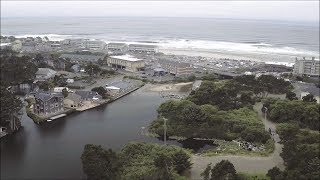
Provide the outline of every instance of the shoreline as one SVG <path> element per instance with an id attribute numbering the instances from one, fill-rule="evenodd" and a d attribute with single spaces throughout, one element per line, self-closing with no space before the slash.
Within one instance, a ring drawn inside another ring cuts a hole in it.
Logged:
<path id="1" fill-rule="evenodd" d="M 101 37 L 97 38 L 89 37 L 83 37 L 75 35 L 64 35 L 48 33 L 46 34 L 35 34 L 15 35 L 11 35 L 19 39 L 30 37 L 42 37 L 40 38 L 48 37 L 50 41 L 62 41 L 68 39 L 84 39 L 97 40 L 106 43 L 124 43 L 128 45 L 130 44 L 153 45 L 158 47 L 160 53 L 164 53 L 166 55 L 174 55 L 178 56 L 181 55 L 197 57 L 202 57 L 218 59 L 228 59 L 240 61 L 242 60 L 249 61 L 253 61 L 261 63 L 290 66 L 291 67 L 294 63 L 296 57 L 305 57 L 309 58 L 314 57 L 319 57 L 320 55 L 317 51 L 284 46 L 278 47 L 275 45 L 258 42 L 251 43 L 233 42 L 225 41 L 205 40 L 207 41 L 201 40 L 173 39 L 148 41 L 140 40 L 131 41 L 123 40 L 106 40 Z M 4 45 L 9 45 L 11 42 L 0 42 Z"/>

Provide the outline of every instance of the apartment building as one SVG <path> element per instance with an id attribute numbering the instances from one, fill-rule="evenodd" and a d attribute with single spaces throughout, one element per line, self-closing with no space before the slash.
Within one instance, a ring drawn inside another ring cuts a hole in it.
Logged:
<path id="1" fill-rule="evenodd" d="M 159 63 L 164 70 L 165 68 L 166 72 L 167 72 L 174 75 L 178 77 L 181 76 L 187 76 L 192 74 L 193 73 L 193 69 L 190 63 L 180 62 L 176 61 L 172 61 L 163 59 L 158 61 L 160 62 Z"/>
<path id="2" fill-rule="evenodd" d="M 319 72 L 320 66 L 320 64 L 319 59 L 315 59 L 315 57 L 312 57 L 312 59 L 306 59 L 304 56 L 303 59 L 298 59 L 297 57 L 295 62 L 294 69 L 294 74 L 301 75 L 318 76 L 320 75 L 320 70 Z"/>

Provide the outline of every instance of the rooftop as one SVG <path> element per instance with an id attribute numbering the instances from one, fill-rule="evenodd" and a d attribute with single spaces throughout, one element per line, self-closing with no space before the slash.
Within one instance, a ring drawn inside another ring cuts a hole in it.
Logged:
<path id="1" fill-rule="evenodd" d="M 120 59 L 128 61 L 141 61 L 141 59 L 136 58 L 130 55 L 126 54 L 126 55 L 115 56 L 111 56 L 111 58 Z"/>
<path id="2" fill-rule="evenodd" d="M 108 43 L 108 45 L 112 45 L 123 46 L 128 45 L 124 43 Z"/>
<path id="3" fill-rule="evenodd" d="M 35 93 L 35 98 L 38 99 L 42 100 L 43 101 L 47 101 L 54 97 L 62 97 L 64 96 L 60 93 L 50 93 L 52 94 L 48 93 L 37 93 L 36 95 Z"/>
<path id="4" fill-rule="evenodd" d="M 142 47 L 151 48 L 155 48 L 158 46 L 152 45 L 138 44 L 130 44 L 129 47 Z"/>
<path id="5" fill-rule="evenodd" d="M 49 68 L 38 68 L 38 71 L 36 73 L 37 75 L 41 75 L 46 74 L 44 75 L 51 73 L 53 74 L 57 72 Z"/>
<path id="6" fill-rule="evenodd" d="M 71 60 L 86 61 L 98 61 L 99 59 L 103 59 L 104 57 L 105 56 L 89 55 L 71 54 L 63 54 L 59 57 L 62 58 L 70 58 Z"/>

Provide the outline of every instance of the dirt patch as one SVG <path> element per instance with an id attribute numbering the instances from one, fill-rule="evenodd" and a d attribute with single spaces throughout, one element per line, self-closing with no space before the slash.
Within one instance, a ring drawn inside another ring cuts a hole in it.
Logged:
<path id="1" fill-rule="evenodd" d="M 186 92 L 191 90 L 193 82 L 189 82 L 187 83 L 170 84 L 164 84 L 154 85 L 150 86 L 147 90 L 149 91 L 156 92 Z"/>

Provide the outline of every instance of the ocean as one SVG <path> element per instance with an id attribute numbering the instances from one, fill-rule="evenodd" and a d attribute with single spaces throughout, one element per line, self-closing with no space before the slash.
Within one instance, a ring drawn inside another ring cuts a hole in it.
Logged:
<path id="1" fill-rule="evenodd" d="M 277 63 L 293 63 L 296 57 L 314 57 L 319 58 L 319 25 L 314 23 L 272 21 L 223 19 L 201 18 L 178 18 L 132 17 L 35 17 L 30 17 L 26 18 L 1 18 L 1 35 L 13 35 L 18 37 L 37 36 L 47 36 L 52 40 L 60 40 L 68 38 L 78 38 L 99 39 L 107 42 L 119 42 L 149 44 L 158 45 L 160 51 L 169 54 L 175 54 L 195 56 L 203 56 L 220 58 L 243 59 Z"/>

